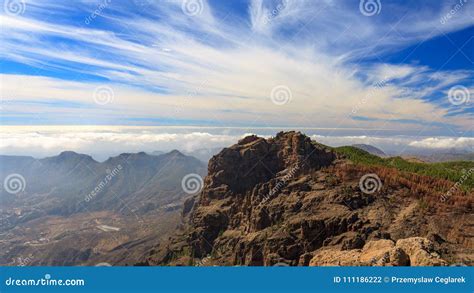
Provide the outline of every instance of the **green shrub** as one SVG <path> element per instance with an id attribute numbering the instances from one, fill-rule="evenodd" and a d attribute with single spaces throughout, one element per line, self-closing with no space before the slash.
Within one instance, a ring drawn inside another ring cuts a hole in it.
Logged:
<path id="1" fill-rule="evenodd" d="M 447 162 L 437 163 L 430 163 L 410 162 L 400 157 L 382 158 L 378 157 L 358 148 L 350 146 L 344 146 L 332 149 L 338 154 L 343 156 L 356 164 L 372 166 L 381 166 L 395 168 L 400 171 L 414 173 L 449 180 L 453 182 L 460 182 L 463 187 L 467 190 L 474 188 L 474 172 L 468 173 L 471 176 L 465 176 L 462 181 L 463 175 L 471 169 L 474 169 L 474 162 L 466 161 Z"/>

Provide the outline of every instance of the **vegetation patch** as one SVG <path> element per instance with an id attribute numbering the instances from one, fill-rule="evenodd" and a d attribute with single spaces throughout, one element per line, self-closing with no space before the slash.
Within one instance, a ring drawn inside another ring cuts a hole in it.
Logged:
<path id="1" fill-rule="evenodd" d="M 376 156 L 352 146 L 344 146 L 342 147 L 333 148 L 335 152 L 343 156 L 356 164 L 371 166 L 378 166 L 390 168 L 394 168 L 402 172 L 406 172 L 429 176 L 447 180 L 454 182 L 460 182 L 460 184 L 465 191 L 468 191 L 474 188 L 474 176 L 465 176 L 466 173 L 473 174 L 469 170 L 474 169 L 474 162 L 466 161 L 445 162 L 437 163 L 421 163 L 408 161 L 400 157 L 382 158 Z"/>

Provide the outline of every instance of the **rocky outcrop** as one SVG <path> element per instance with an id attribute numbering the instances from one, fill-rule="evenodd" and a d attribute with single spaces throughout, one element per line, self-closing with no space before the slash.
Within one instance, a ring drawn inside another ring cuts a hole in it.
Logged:
<path id="1" fill-rule="evenodd" d="M 434 244 L 426 238 L 418 237 L 411 237 L 413 238 L 401 239 L 396 242 L 386 239 L 371 241 L 365 244 L 362 249 L 358 249 L 346 251 L 342 251 L 335 249 L 324 249 L 319 251 L 314 255 L 309 264 L 311 266 L 335 266 L 344 265 L 385 266 L 442 266 L 447 265 L 447 262 L 440 258 L 440 255 L 434 251 Z"/>
<path id="2" fill-rule="evenodd" d="M 456 256 L 449 241 L 433 242 L 425 238 L 435 233 L 441 233 L 440 239 L 446 239 L 451 226 L 459 225 L 465 218 L 458 215 L 435 215 L 419 206 L 417 200 L 407 188 L 406 181 L 399 183 L 396 178 L 379 182 L 382 186 L 373 192 L 362 192 L 358 180 L 370 170 L 359 168 L 327 147 L 314 142 L 299 132 L 283 132 L 267 139 L 255 136 L 248 136 L 229 148 L 224 149 L 210 160 L 203 190 L 198 198 L 187 201 L 183 212 L 186 222 L 183 229 L 175 236 L 147 256 L 146 263 L 150 265 L 239 265 L 268 266 L 284 264 L 297 265 L 446 265 L 443 255 L 451 258 Z"/>
<path id="3" fill-rule="evenodd" d="M 396 242 L 396 246 L 406 252 L 409 256 L 411 265 L 416 266 L 436 266 L 447 265 L 446 261 L 442 260 L 439 254 L 435 251 L 434 247 L 434 243 L 425 238 L 419 237 L 411 237 L 413 238 L 401 239 Z"/>
<path id="4" fill-rule="evenodd" d="M 257 184 L 262 184 L 282 175 L 296 175 L 287 173 L 307 172 L 312 169 L 327 166 L 335 159 L 335 154 L 326 149 L 319 148 L 314 145 L 309 138 L 299 133 L 294 132 L 286 133 L 281 132 L 274 138 L 266 139 L 255 136 L 249 136 L 241 140 L 235 145 L 224 149 L 210 160 L 208 170 L 209 175 L 206 179 L 204 191 L 202 194 L 202 200 L 219 198 L 219 196 L 232 196 L 237 193 L 243 193 L 254 188 Z"/>

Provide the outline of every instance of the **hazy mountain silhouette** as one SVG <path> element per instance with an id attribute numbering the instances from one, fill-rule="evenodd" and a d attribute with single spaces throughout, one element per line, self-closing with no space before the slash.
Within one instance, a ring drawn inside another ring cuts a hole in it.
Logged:
<path id="1" fill-rule="evenodd" d="M 31 265 L 67 265 L 90 264 L 103 261 L 115 263 L 132 260 L 137 257 L 177 225 L 179 212 L 185 198 L 189 196 L 183 189 L 181 183 L 185 175 L 195 173 L 205 177 L 206 171 L 205 164 L 193 157 L 174 151 L 156 156 L 143 153 L 125 153 L 108 159 L 104 162 L 98 162 L 87 155 L 66 151 L 56 156 L 40 159 L 30 157 L 0 156 L 0 178 L 6 183 L 9 175 L 22 176 L 24 184 L 16 193 L 6 189 L 4 184 L 0 194 L 1 205 L 0 210 L 0 251 L 0 264 L 18 264 L 17 256 L 27 257 Z"/>
<path id="2" fill-rule="evenodd" d="M 386 157 L 387 155 L 380 149 L 374 146 L 366 144 L 354 144 L 351 146 L 358 148 L 367 152 L 374 155 L 381 157 Z"/>
<path id="3" fill-rule="evenodd" d="M 205 165 L 196 159 L 176 151 L 157 156 L 147 154 L 143 152 L 130 154 L 126 153 L 110 158 L 104 162 L 100 163 L 86 155 L 68 151 L 55 156 L 42 159 L 35 159 L 31 157 L 0 156 L 0 177 L 4 178 L 10 174 L 19 174 L 25 178 L 25 191 L 18 194 L 10 194 L 3 188 L 0 195 L 6 204 L 13 201 L 32 200 L 32 197 L 38 196 L 56 202 L 42 207 L 46 213 L 66 214 L 84 210 L 81 205 L 88 204 L 87 210 L 95 210 L 115 208 L 120 205 L 119 198 L 137 206 L 144 206 L 150 203 L 156 204 L 165 203 L 173 200 L 183 193 L 181 189 L 181 179 L 187 174 L 192 173 L 205 174 Z M 96 194 L 90 195 L 102 181 L 106 181 Z"/>

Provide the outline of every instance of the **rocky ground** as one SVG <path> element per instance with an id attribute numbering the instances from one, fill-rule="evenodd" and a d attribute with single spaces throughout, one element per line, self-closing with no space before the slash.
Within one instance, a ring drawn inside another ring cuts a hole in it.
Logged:
<path id="1" fill-rule="evenodd" d="M 47 216 L 20 224 L 6 231 L 0 230 L 0 265 L 7 266 L 69 266 L 86 265 L 93 266 L 103 262 L 112 265 L 125 265 L 134 261 L 139 261 L 141 256 L 158 242 L 169 232 L 173 230 L 179 221 L 179 213 L 174 211 L 167 212 L 159 209 L 156 213 L 138 218 L 131 216 L 126 216 L 108 211 L 75 214 L 69 217 L 53 216 Z"/>
<path id="2" fill-rule="evenodd" d="M 249 136 L 211 158 L 203 190 L 200 195 L 187 201 L 183 211 L 183 224 L 175 235 L 148 252 L 137 265 L 246 265 L 254 266 L 291 265 L 424 265 L 431 266 L 461 264 L 474 265 L 474 216 L 472 212 L 472 190 L 458 194 L 446 201 L 439 201 L 439 186 L 448 186 L 454 183 L 416 175 L 402 176 L 396 170 L 356 165 L 330 148 L 320 145 L 299 132 L 286 132 L 269 139 Z"/>

